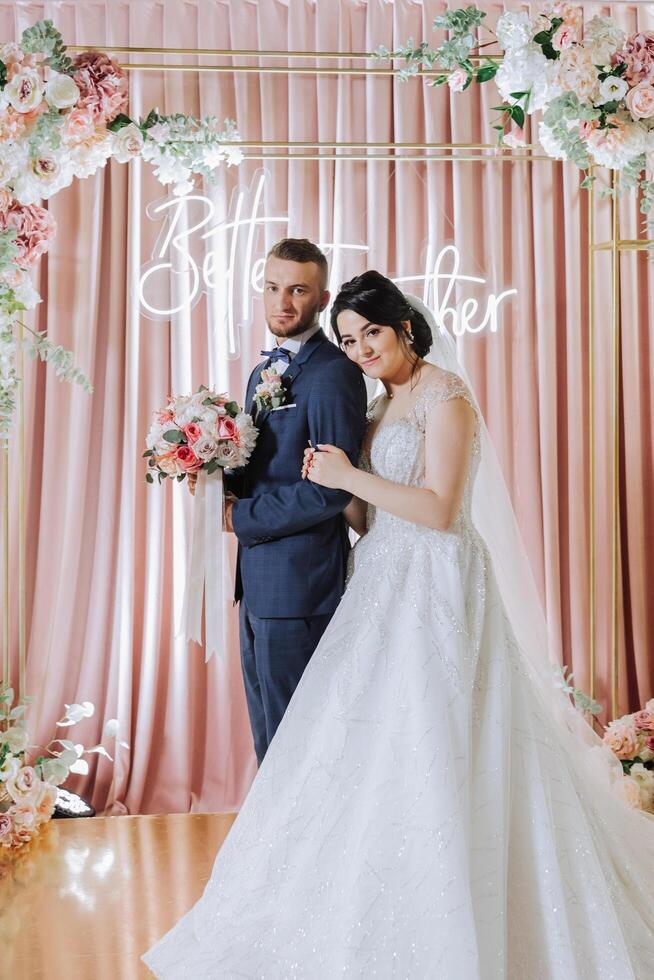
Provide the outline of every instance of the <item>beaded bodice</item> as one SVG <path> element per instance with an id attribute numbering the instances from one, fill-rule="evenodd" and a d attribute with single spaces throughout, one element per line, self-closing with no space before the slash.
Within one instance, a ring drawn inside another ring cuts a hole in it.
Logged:
<path id="1" fill-rule="evenodd" d="M 408 486 L 421 487 L 425 486 L 426 450 L 425 435 L 428 412 L 433 404 L 461 397 L 476 410 L 471 394 L 461 378 L 451 372 L 440 371 L 422 384 L 408 412 L 400 418 L 390 422 L 379 421 L 388 397 L 383 394 L 373 399 L 368 408 L 368 431 L 359 462 L 360 468 L 390 481 Z M 470 466 L 459 515 L 449 532 L 456 532 L 471 524 L 472 491 L 480 457 L 479 423 L 477 419 L 471 455 Z M 368 506 L 367 525 L 369 530 L 399 523 L 406 526 L 407 522 L 386 513 L 377 512 L 375 506 Z"/>

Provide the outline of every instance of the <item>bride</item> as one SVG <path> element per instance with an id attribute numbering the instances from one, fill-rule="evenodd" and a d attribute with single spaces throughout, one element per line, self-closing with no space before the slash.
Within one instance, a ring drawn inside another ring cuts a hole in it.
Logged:
<path id="1" fill-rule="evenodd" d="M 302 473 L 307 479 L 354 494 L 345 516 L 361 537 L 351 555 L 349 586 L 298 687 L 197 904 L 143 958 L 158 977 L 332 980 L 337 977 L 454 980 L 645 980 L 654 976 L 654 820 L 628 808 L 618 795 L 620 767 L 561 691 L 547 656 L 547 632 L 497 461 L 450 337 L 439 332 L 427 307 L 372 270 L 343 285 L 332 309 L 332 326 L 345 353 L 386 390 L 369 405 L 369 426 L 357 470 L 337 447 L 320 446 L 307 452 Z"/>

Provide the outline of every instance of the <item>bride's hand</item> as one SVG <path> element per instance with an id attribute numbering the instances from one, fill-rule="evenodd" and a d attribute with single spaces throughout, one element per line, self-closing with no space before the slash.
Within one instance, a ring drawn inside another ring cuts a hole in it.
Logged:
<path id="1" fill-rule="evenodd" d="M 334 446 L 326 444 L 318 444 L 316 448 L 318 451 L 312 450 L 312 455 L 307 467 L 307 478 L 312 482 L 331 489 L 346 489 L 349 476 L 354 469 L 344 451 Z"/>
<path id="2" fill-rule="evenodd" d="M 313 447 L 309 446 L 304 452 L 302 469 L 301 474 L 303 479 L 307 478 L 309 468 L 316 451 Z"/>

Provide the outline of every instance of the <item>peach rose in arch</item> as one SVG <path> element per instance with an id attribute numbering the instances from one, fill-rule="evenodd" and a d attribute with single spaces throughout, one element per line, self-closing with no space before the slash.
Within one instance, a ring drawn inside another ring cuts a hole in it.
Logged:
<path id="1" fill-rule="evenodd" d="M 654 117 L 654 86 L 648 82 L 642 82 L 630 89 L 626 96 L 626 104 L 632 116 L 635 120 L 648 119 Z"/>

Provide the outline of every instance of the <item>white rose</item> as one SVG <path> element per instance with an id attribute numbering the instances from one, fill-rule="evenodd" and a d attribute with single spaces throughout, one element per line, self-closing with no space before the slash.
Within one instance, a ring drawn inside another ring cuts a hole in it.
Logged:
<path id="1" fill-rule="evenodd" d="M 600 83 L 598 103 L 598 105 L 602 105 L 608 102 L 619 101 L 625 96 L 629 88 L 627 81 L 622 78 L 615 76 L 609 76 Z"/>
<path id="2" fill-rule="evenodd" d="M 38 72 L 34 69 L 29 68 L 18 72 L 6 86 L 4 90 L 11 106 L 20 113 L 27 113 L 37 108 L 42 101 L 44 89 L 43 82 Z"/>
<path id="3" fill-rule="evenodd" d="M 24 804 L 35 805 L 41 793 L 41 782 L 37 775 L 36 770 L 30 766 L 22 766 L 15 775 L 6 782 L 5 786 L 7 792 L 13 801 L 18 804 Z"/>
<path id="4" fill-rule="evenodd" d="M 80 91 L 73 79 L 68 75 L 54 72 L 46 84 L 45 89 L 45 96 L 48 103 L 55 108 L 60 109 L 65 109 L 70 108 L 76 104 L 80 95 Z"/>
<path id="5" fill-rule="evenodd" d="M 114 134 L 113 141 L 113 156 L 120 163 L 127 163 L 132 159 L 140 156 L 144 144 L 144 140 L 142 132 L 136 124 L 132 123 L 121 128 Z"/>

